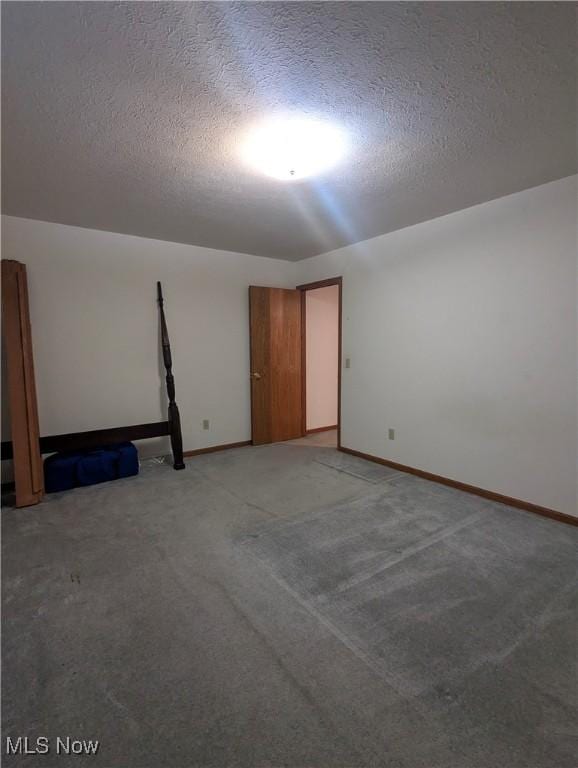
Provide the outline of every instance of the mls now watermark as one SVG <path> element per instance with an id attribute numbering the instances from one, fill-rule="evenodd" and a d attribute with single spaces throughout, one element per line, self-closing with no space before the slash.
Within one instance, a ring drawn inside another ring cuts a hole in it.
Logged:
<path id="1" fill-rule="evenodd" d="M 20 736 L 18 737 L 6 737 L 5 748 L 6 754 L 11 755 L 45 755 L 50 753 L 54 753 L 58 755 L 93 755 L 97 754 L 99 747 L 99 740 L 74 739 L 70 737 L 57 737 L 53 739 L 43 736 L 33 738 Z"/>

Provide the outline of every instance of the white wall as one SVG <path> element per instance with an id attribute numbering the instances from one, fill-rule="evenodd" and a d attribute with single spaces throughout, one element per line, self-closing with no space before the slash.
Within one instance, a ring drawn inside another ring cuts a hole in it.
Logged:
<path id="1" fill-rule="evenodd" d="M 339 286 L 328 286 L 305 292 L 306 304 L 306 428 L 311 429 L 336 425 L 338 418 L 338 342 L 339 320 Z"/>
<path id="2" fill-rule="evenodd" d="M 344 446 L 570 514 L 577 514 L 577 323 L 576 319 L 577 177 L 571 177 L 519 193 L 301 262 L 299 280 L 303 283 L 343 274 L 343 358 L 351 357 L 351 367 L 342 373 L 342 442 Z M 396 428 L 395 441 L 387 440 L 388 427 Z"/>
<path id="3" fill-rule="evenodd" d="M 168 328 L 171 340 L 178 403 L 181 414 L 185 450 L 250 439 L 249 341 L 248 334 L 248 284 L 295 287 L 296 265 L 282 261 L 4 216 L 2 220 L 2 258 L 19 260 L 27 265 L 41 435 L 53 434 L 156 421 L 166 418 L 166 393 L 159 341 L 156 281 L 162 280 Z M 152 455 L 168 450 L 168 442 L 164 439 L 146 445 L 139 441 L 140 453 Z M 210 431 L 202 431 L 202 419 L 210 419 Z"/>
<path id="4" fill-rule="evenodd" d="M 343 274 L 343 357 L 351 357 L 351 368 L 342 371 L 342 443 L 348 447 L 571 514 L 577 514 L 577 413 L 576 228 L 577 180 L 574 176 L 295 264 L 48 223 L 3 217 L 3 257 L 20 260 L 28 265 L 41 433 L 48 434 L 164 419 L 166 400 L 159 351 L 155 280 L 163 280 L 173 350 L 178 402 L 181 408 L 185 450 L 250 439 L 247 285 L 290 286 Z M 201 430 L 202 418 L 211 419 L 211 431 Z M 387 428 L 396 428 L 395 441 L 387 441 Z M 153 455 L 165 446 L 148 446 Z"/>

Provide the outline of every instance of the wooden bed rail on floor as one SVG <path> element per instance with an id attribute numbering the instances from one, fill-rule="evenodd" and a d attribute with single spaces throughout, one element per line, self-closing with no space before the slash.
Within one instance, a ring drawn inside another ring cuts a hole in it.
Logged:
<path id="1" fill-rule="evenodd" d="M 170 426 L 168 421 L 151 423 L 65 434 L 41 437 L 39 441 L 40 453 L 44 454 L 65 451 L 88 450 L 94 449 L 120 442 L 135 441 L 170 435 Z M 1 442 L 1 460 L 13 459 L 13 446 L 11 441 Z"/>

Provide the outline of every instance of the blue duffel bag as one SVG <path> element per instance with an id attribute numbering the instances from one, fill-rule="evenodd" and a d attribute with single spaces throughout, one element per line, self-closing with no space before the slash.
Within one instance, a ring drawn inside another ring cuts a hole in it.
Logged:
<path id="1" fill-rule="evenodd" d="M 67 490 L 80 486 L 86 486 L 138 474 L 139 468 L 137 450 L 133 443 L 127 442 L 92 451 L 60 453 L 49 456 L 44 462 L 45 489 L 48 493 Z"/>

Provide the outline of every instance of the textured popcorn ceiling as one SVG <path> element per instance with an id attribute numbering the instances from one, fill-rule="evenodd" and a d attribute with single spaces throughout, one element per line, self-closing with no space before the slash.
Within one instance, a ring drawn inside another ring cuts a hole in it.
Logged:
<path id="1" fill-rule="evenodd" d="M 572 3 L 285 3 L 217 3 L 11 2 L 2 4 L 3 132 L 3 210 L 13 215 L 287 259 L 300 259 L 576 172 L 576 6 Z M 320 116 L 345 128 L 351 143 L 350 153 L 334 170 L 309 182 L 278 182 L 248 170 L 238 158 L 239 138 L 249 125 L 280 110 Z"/>

